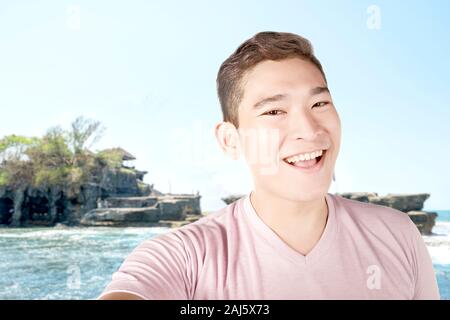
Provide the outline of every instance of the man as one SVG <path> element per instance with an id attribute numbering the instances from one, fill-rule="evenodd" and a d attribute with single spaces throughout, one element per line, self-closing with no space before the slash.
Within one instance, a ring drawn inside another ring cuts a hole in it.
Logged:
<path id="1" fill-rule="evenodd" d="M 430 257 L 419 232 L 406 213 L 387 207 L 354 201 L 328 193 L 341 143 L 341 125 L 321 64 L 314 55 L 309 41 L 295 34 L 275 32 L 261 32 L 243 43 L 221 66 L 217 78 L 218 93 L 224 118 L 216 127 L 216 136 L 224 152 L 233 159 L 244 156 L 253 175 L 254 191 L 221 210 L 184 227 L 143 242 L 131 253 L 113 277 L 99 299 L 439 299 L 439 293 Z"/>

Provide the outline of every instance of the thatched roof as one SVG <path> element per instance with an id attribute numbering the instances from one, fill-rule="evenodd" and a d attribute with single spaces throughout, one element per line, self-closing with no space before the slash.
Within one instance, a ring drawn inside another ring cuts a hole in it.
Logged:
<path id="1" fill-rule="evenodd" d="M 122 156 L 122 160 L 124 161 L 131 160 L 135 160 L 136 158 L 131 154 L 125 150 L 119 147 L 115 148 L 112 148 L 103 150 L 103 152 L 117 152 L 121 154 Z"/>

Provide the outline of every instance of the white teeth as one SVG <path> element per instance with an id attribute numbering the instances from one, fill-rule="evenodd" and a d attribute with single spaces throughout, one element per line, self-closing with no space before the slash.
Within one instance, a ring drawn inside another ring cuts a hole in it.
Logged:
<path id="1" fill-rule="evenodd" d="M 290 157 L 286 159 L 287 162 L 292 163 L 300 161 L 310 160 L 315 158 L 321 156 L 323 152 L 322 150 L 317 150 L 319 151 L 314 151 L 316 152 L 302 154 Z"/>

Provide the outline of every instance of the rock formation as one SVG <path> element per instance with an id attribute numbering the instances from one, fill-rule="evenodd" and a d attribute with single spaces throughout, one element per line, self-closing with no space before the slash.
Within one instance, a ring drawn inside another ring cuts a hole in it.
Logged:
<path id="1" fill-rule="evenodd" d="M 153 195 L 149 196 L 133 197 L 111 197 L 104 200 L 100 203 L 97 208 L 90 211 L 84 215 L 80 222 L 82 225 L 91 226 L 179 226 L 185 224 L 179 222 L 192 222 L 202 217 L 200 206 L 200 196 L 188 194 L 182 195 L 165 194 L 157 196 Z"/>
<path id="2" fill-rule="evenodd" d="M 163 194 L 150 185 L 143 182 L 143 177 L 147 172 L 137 170 L 128 163 L 136 158 L 121 148 L 110 149 L 122 154 L 122 167 L 117 169 L 105 168 L 102 173 L 98 183 L 87 183 L 82 186 L 79 193 L 71 197 L 55 190 L 39 190 L 29 187 L 22 190 L 10 190 L 6 188 L 0 188 L 0 225 L 15 226 L 53 226 L 57 224 L 71 225 L 100 226 L 177 226 L 194 221 L 202 216 L 200 205 L 200 194 Z"/>
<path id="3" fill-rule="evenodd" d="M 425 193 L 419 194 L 388 194 L 384 196 L 380 196 L 376 193 L 366 193 L 357 192 L 353 193 L 338 193 L 336 194 L 349 199 L 391 207 L 398 210 L 407 213 L 423 235 L 431 235 L 433 226 L 435 225 L 435 220 L 437 216 L 437 212 L 422 211 L 425 202 L 431 195 Z"/>
<path id="4" fill-rule="evenodd" d="M 230 195 L 228 196 L 220 199 L 223 201 L 228 205 L 242 197 L 244 195 Z"/>

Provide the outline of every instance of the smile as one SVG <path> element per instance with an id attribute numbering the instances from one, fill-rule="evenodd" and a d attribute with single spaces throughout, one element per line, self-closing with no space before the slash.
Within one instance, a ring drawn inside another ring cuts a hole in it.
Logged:
<path id="1" fill-rule="evenodd" d="M 309 153 L 300 154 L 288 157 L 283 159 L 283 161 L 292 167 L 300 170 L 306 172 L 314 172 L 319 170 L 323 165 L 324 160 L 327 150 L 319 150 Z"/>

